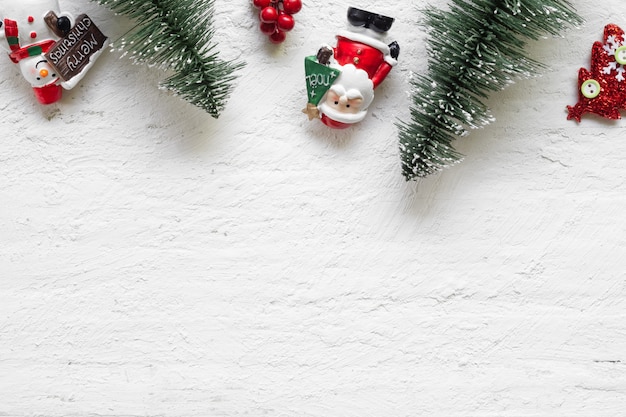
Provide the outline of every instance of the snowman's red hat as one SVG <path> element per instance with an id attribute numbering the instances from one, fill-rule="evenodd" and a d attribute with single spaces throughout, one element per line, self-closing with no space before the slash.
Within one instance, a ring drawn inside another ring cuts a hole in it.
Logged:
<path id="1" fill-rule="evenodd" d="M 54 83 L 52 83 L 42 87 L 33 87 L 33 91 L 39 103 L 46 105 L 54 103 L 58 101 L 62 98 L 62 94 L 63 90 L 61 86 Z"/>

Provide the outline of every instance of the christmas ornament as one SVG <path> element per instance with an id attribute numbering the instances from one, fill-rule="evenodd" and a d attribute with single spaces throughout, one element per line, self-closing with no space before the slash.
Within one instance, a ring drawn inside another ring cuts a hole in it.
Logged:
<path id="1" fill-rule="evenodd" d="M 350 29 L 338 32 L 336 47 L 322 46 L 316 56 L 305 57 L 305 68 L 308 99 L 307 107 L 303 111 L 310 119 L 318 119 L 331 128 L 344 129 L 364 119 L 368 109 L 374 98 L 374 91 L 397 63 L 400 47 L 395 41 L 388 45 L 382 41 L 394 22 L 393 18 L 356 8 L 349 7 L 347 14 Z"/>
<path id="2" fill-rule="evenodd" d="M 107 41 L 105 37 L 87 15 L 82 15 L 75 21 L 69 13 L 61 13 L 58 0 L 21 0 L 20 1 L 6 2 L 0 7 L 0 38 L 4 38 L 4 42 L 0 42 L 7 51 L 11 60 L 18 65 L 24 78 L 30 83 L 39 102 L 43 104 L 51 104 L 61 99 L 63 89 L 71 89 L 81 80 L 100 54 Z"/>
<path id="3" fill-rule="evenodd" d="M 465 136 L 472 129 L 486 125 L 494 120 L 484 102 L 491 92 L 500 90 L 521 77 L 530 77 L 544 67 L 524 55 L 525 39 L 539 40 L 544 34 L 561 35 L 566 25 L 578 25 L 583 22 L 567 0 L 518 0 L 512 1 L 490 0 L 452 0 L 448 11 L 432 9 L 426 10 L 423 25 L 428 36 L 427 49 L 429 56 L 427 73 L 422 75 L 414 74 L 412 81 L 411 121 L 399 123 L 399 144 L 402 157 L 402 167 L 405 178 L 409 180 L 435 173 L 461 160 L 461 156 L 450 144 L 456 136 Z"/>
<path id="4" fill-rule="evenodd" d="M 294 28 L 295 22 L 293 15 L 299 12 L 302 8 L 302 4 L 301 0 L 253 0 L 253 5 L 260 10 L 259 16 L 260 22 L 260 28 L 261 32 L 267 35 L 272 43 L 280 44 L 286 39 L 286 33 Z"/>
<path id="5" fill-rule="evenodd" d="M 102 4 L 137 21 L 137 25 L 124 37 L 111 46 L 126 51 L 136 63 L 145 64 L 170 72 L 169 77 L 162 81 L 160 86 L 205 111 L 215 118 L 219 117 L 232 90 L 235 77 L 234 72 L 244 65 L 230 61 L 225 61 L 219 58 L 216 44 L 213 43 L 213 14 L 214 0 L 175 0 L 163 1 L 141 0 L 97 0 Z"/>
<path id="6" fill-rule="evenodd" d="M 574 119 L 580 123 L 583 113 L 594 113 L 608 119 L 621 119 L 620 109 L 626 109 L 626 79 L 625 75 L 626 69 L 626 42 L 624 31 L 615 24 L 607 24 L 604 29 L 604 43 L 598 41 L 593 44 L 591 56 L 591 69 L 580 68 L 578 78 L 579 101 L 575 106 L 568 106 L 568 120 Z"/>

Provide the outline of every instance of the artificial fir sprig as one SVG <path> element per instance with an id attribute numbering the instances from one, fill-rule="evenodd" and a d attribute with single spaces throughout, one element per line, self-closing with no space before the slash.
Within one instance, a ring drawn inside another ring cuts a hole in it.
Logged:
<path id="1" fill-rule="evenodd" d="M 243 64 L 219 59 L 215 44 L 211 42 L 214 34 L 213 25 L 213 12 L 214 0 L 95 0 L 116 12 L 128 16 L 136 21 L 137 25 L 121 39 L 113 43 L 112 47 L 126 51 L 136 63 L 146 64 L 173 72 L 161 83 L 162 87 L 173 92 L 194 105 L 203 109 L 216 119 L 220 114 L 232 89 L 232 84 L 236 77 L 234 73 Z"/>
<path id="2" fill-rule="evenodd" d="M 466 136 L 469 130 L 490 123 L 493 119 L 484 101 L 492 91 L 499 91 L 519 78 L 529 78 L 544 66 L 524 54 L 525 39 L 537 40 L 545 34 L 558 35 L 567 25 L 579 25 L 583 21 L 567 0 L 451 0 L 449 12 L 433 9 L 422 11 L 425 17 L 422 24 L 429 34 L 427 48 L 428 56 L 428 71 L 426 75 L 416 75 L 411 82 L 413 88 L 411 112 L 411 122 L 399 122 L 399 136 L 403 173 L 407 180 L 426 176 L 458 162 L 462 156 L 450 145 L 456 136 Z"/>

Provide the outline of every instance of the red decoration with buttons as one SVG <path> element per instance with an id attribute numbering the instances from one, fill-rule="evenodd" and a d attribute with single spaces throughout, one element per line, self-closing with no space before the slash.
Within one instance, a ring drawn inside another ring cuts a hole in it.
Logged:
<path id="1" fill-rule="evenodd" d="M 626 108 L 626 40 L 624 32 L 620 27 L 614 24 L 607 24 L 604 29 L 604 42 L 597 41 L 593 44 L 591 56 L 591 69 L 580 68 L 578 78 L 578 84 L 579 102 L 574 106 L 567 106 L 568 112 L 568 120 L 573 119 L 580 123 L 582 114 L 593 113 L 608 119 L 621 119 L 620 110 Z"/>
<path id="2" fill-rule="evenodd" d="M 334 58 L 339 65 L 353 64 L 356 68 L 364 70 L 372 81 L 374 89 L 383 81 L 397 62 L 396 59 L 391 57 L 389 46 L 378 40 L 359 33 L 344 31 L 337 36 L 337 45 L 334 49 Z"/>
<path id="3" fill-rule="evenodd" d="M 336 47 L 324 46 L 318 51 L 317 62 L 337 70 L 341 73 L 328 87 L 323 98 L 317 104 L 309 103 L 304 111 L 310 119 L 319 118 L 323 123 L 332 128 L 343 129 L 363 120 L 374 97 L 374 91 L 384 80 L 396 64 L 400 49 L 397 42 L 386 44 L 383 40 L 395 20 L 392 18 L 350 6 L 347 13 L 347 18 L 350 25 L 348 30 L 340 31 L 336 37 Z M 313 74 L 307 74 L 308 78 Z"/>

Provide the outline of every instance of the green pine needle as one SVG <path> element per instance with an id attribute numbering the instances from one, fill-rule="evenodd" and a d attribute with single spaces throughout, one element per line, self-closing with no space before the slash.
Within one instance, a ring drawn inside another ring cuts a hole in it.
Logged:
<path id="1" fill-rule="evenodd" d="M 433 9 L 423 11 L 425 18 L 422 24 L 429 34 L 427 49 L 429 55 L 427 75 L 416 75 L 411 82 L 413 89 L 410 123 L 399 122 L 399 138 L 402 161 L 403 174 L 407 180 L 427 176 L 460 161 L 463 157 L 451 146 L 454 138 L 469 134 L 468 130 L 483 126 L 493 121 L 488 108 L 483 101 L 494 91 L 498 91 L 520 78 L 528 78 L 544 67 L 524 54 L 525 39 L 535 40 L 546 34 L 559 35 L 566 26 L 583 24 L 581 19 L 567 0 L 451 0 L 450 11 Z"/>
<path id="2" fill-rule="evenodd" d="M 137 21 L 138 25 L 111 46 L 126 51 L 136 63 L 154 66 L 174 73 L 169 78 L 162 82 L 161 86 L 207 112 L 215 118 L 219 117 L 233 88 L 234 72 L 241 68 L 244 64 L 220 59 L 212 39 L 214 34 L 213 25 L 213 12 L 214 0 L 95 0 L 119 14 L 123 14 Z"/>

